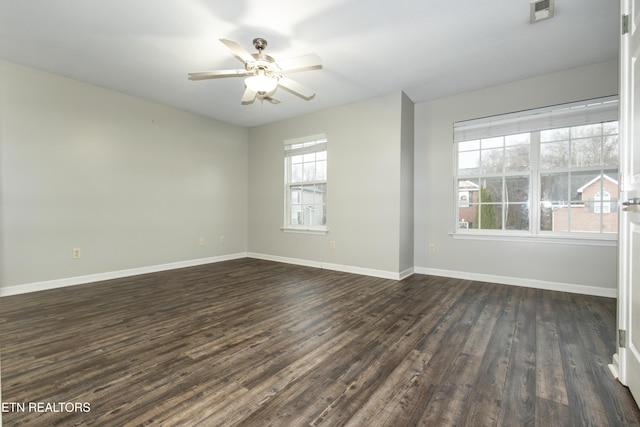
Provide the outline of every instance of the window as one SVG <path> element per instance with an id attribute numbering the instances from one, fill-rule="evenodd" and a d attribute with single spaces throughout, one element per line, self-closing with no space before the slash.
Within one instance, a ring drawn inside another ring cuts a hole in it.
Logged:
<path id="1" fill-rule="evenodd" d="M 454 139 L 456 158 L 455 194 L 456 200 L 456 234 L 482 234 L 556 236 L 583 236 L 587 234 L 615 238 L 618 227 L 617 207 L 618 181 L 618 146 L 617 97 L 601 99 L 463 122 L 454 123 Z"/>
<path id="2" fill-rule="evenodd" d="M 285 221 L 284 230 L 293 231 L 316 232 L 326 232 L 327 160 L 327 140 L 326 135 L 318 135 L 309 137 L 285 141 L 284 151 L 285 159 Z"/>

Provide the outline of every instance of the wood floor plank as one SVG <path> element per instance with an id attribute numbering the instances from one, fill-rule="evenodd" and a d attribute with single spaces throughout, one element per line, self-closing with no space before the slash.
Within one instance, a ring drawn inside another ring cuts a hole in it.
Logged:
<path id="1" fill-rule="evenodd" d="M 536 401 L 536 412 L 535 427 L 544 427 L 555 426 L 559 427 L 564 426 L 573 426 L 568 406 L 568 405 L 546 399 L 537 396 Z"/>
<path id="2" fill-rule="evenodd" d="M 609 425 L 605 410 L 598 392 L 594 374 L 592 370 L 582 342 L 579 335 L 575 309 L 568 303 L 563 303 L 558 304 L 557 319 L 558 328 L 560 339 L 560 347 L 564 365 L 565 380 L 568 391 L 569 406 L 574 425 L 591 426 Z"/>
<path id="3" fill-rule="evenodd" d="M 556 321 L 556 306 L 552 304 L 553 299 L 546 296 L 546 292 L 538 291 L 536 295 L 537 306 L 536 317 L 536 358 L 536 395 L 545 401 L 555 402 L 564 406 L 568 405 L 566 385 Z"/>
<path id="4" fill-rule="evenodd" d="M 519 296 L 522 290 L 517 287 L 508 289 L 503 301 L 502 309 L 492 331 L 487 350 L 483 356 L 480 369 L 481 373 L 474 384 L 467 408 L 461 420 L 462 425 L 477 426 L 488 426 L 497 425 L 500 415 L 501 402 L 504 394 L 504 386 L 507 379 L 508 366 L 510 358 L 513 339 L 515 331 L 515 326 Z"/>
<path id="5" fill-rule="evenodd" d="M 506 382 L 505 384 L 498 424 L 513 426 L 531 426 L 535 424 L 536 380 L 536 302 L 534 289 L 524 289 L 520 297 L 516 318 L 514 339 L 511 350 Z"/>
<path id="6" fill-rule="evenodd" d="M 2 352 L 2 396 L 4 402 L 89 402 L 90 412 L 66 412 L 4 411 L 3 422 L 9 426 L 84 425 L 321 426 L 373 426 L 596 425 L 601 426 L 640 425 L 640 413 L 629 392 L 612 378 L 606 366 L 615 350 L 615 300 L 416 274 L 401 281 L 396 281 L 252 259 L 237 260 L 0 298 L 0 348 Z"/>

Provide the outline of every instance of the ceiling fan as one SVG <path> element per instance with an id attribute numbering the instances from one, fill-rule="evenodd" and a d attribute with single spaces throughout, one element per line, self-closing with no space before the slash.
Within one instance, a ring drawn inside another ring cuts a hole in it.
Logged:
<path id="1" fill-rule="evenodd" d="M 226 39 L 220 39 L 233 53 L 235 57 L 244 63 L 244 69 L 222 70 L 203 72 L 194 72 L 188 74 L 190 80 L 197 80 L 232 77 L 245 77 L 245 89 L 242 99 L 242 104 L 252 104 L 256 98 L 276 104 L 280 102 L 271 97 L 278 87 L 282 88 L 306 100 L 312 99 L 316 94 L 313 90 L 285 76 L 284 74 L 313 70 L 322 68 L 318 54 L 309 54 L 279 61 L 262 52 L 267 46 L 267 41 L 262 38 L 255 38 L 252 43 L 259 53 L 250 54 L 236 42 Z"/>

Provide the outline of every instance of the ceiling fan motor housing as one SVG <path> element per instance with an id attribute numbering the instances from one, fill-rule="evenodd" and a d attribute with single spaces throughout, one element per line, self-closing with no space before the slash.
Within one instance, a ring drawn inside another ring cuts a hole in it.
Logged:
<path id="1" fill-rule="evenodd" d="M 266 48 L 268 44 L 266 40 L 262 38 L 254 38 L 253 40 L 253 44 L 256 49 L 261 52 L 262 50 L 266 49 Z"/>

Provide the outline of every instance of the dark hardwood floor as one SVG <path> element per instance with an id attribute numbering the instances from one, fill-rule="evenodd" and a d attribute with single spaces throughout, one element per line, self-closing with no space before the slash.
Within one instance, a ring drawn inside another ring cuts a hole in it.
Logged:
<path id="1" fill-rule="evenodd" d="M 88 425 L 125 426 L 139 425 L 360 426 L 613 426 L 640 425 L 640 413 L 627 389 L 615 381 L 608 369 L 615 346 L 616 302 L 612 299 L 421 275 L 395 281 L 250 259 L 242 259 L 209 265 L 2 298 L 0 308 L 3 421 L 5 426 Z M 8 412 L 7 403 L 24 404 L 24 412 L 19 406 Z"/>

